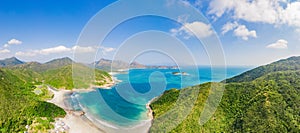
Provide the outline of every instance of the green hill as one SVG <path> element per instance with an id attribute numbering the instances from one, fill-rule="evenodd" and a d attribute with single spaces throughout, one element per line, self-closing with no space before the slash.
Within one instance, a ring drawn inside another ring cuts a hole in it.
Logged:
<path id="1" fill-rule="evenodd" d="M 92 69 L 81 64 L 74 64 L 72 65 L 68 65 L 55 69 L 50 69 L 46 71 L 41 73 L 45 84 L 48 84 L 56 88 L 72 89 L 75 88 L 87 88 L 91 86 L 92 85 L 99 86 L 97 85 L 102 85 L 108 82 L 111 82 L 112 80 L 110 76 L 107 72 L 96 69 Z"/>
<path id="2" fill-rule="evenodd" d="M 45 98 L 50 98 L 45 94 L 43 94 L 45 90 L 41 91 L 43 95 L 38 95 L 33 92 L 37 89 L 37 85 L 49 85 L 61 89 L 86 88 L 92 85 L 101 85 L 112 80 L 109 74 L 103 71 L 90 68 L 82 64 L 73 62 L 70 58 L 63 58 L 61 59 L 57 59 L 43 64 L 35 62 L 27 63 L 0 68 L 0 133 L 15 132 L 22 132 L 26 131 L 25 125 L 35 125 L 34 130 L 46 133 L 47 129 L 53 128 L 51 122 L 53 122 L 55 117 L 63 116 L 66 114 L 64 110 L 51 103 L 45 102 Z"/>
<path id="3" fill-rule="evenodd" d="M 63 109 L 58 107 L 53 104 L 42 101 L 38 96 L 33 93 L 34 86 L 25 82 L 15 75 L 9 71 L 4 70 L 0 69 L 0 102 L 0 132 L 21 132 L 26 131 L 25 126 L 32 124 L 33 121 L 37 119 L 43 119 L 45 129 L 46 128 L 50 128 L 50 122 L 53 122 L 55 117 L 63 116 L 66 114 Z"/>
<path id="4" fill-rule="evenodd" d="M 35 62 L 31 62 L 23 64 L 4 68 L 18 76 L 22 81 L 34 84 L 40 84 L 44 83 L 48 85 L 52 86 L 56 88 L 70 89 L 79 88 L 87 88 L 92 85 L 101 85 L 107 82 L 111 82 L 112 80 L 110 76 L 107 72 L 96 69 L 93 69 L 79 63 L 76 63 L 69 58 L 63 58 L 59 59 L 56 59 L 43 64 Z"/>
<path id="5" fill-rule="evenodd" d="M 186 133 L 199 132 L 300 132 L 300 66 L 299 68 L 300 57 L 294 57 L 283 60 L 264 66 L 254 69 L 240 75 L 227 80 L 230 83 L 207 83 L 181 90 L 173 90 L 167 91 L 159 98 L 150 105 L 153 110 L 154 118 L 153 126 L 151 128 L 151 132 L 164 132 L 168 130 L 169 124 L 160 122 L 166 112 L 175 105 L 178 96 L 181 91 L 194 90 L 199 90 L 199 94 L 197 95 L 197 99 L 191 112 L 175 129 L 171 130 L 171 132 L 182 132 Z M 199 126 L 199 119 L 208 95 L 214 93 L 220 85 L 225 85 L 225 88 L 222 99 L 216 111 L 206 124 Z M 173 117 L 178 117 L 182 114 L 184 114 L 184 110 L 180 109 L 189 106 L 184 104 L 175 107 L 174 115 Z M 192 97 L 186 97 L 186 102 Z M 210 91 L 211 84 L 213 87 L 213 91 Z M 172 116 L 168 116 L 170 120 Z"/>
<path id="6" fill-rule="evenodd" d="M 296 70 L 300 70 L 300 57 L 291 57 L 287 59 L 283 59 L 273 63 L 266 65 L 258 67 L 252 70 L 250 70 L 242 74 L 232 78 L 226 80 L 227 83 L 234 82 L 246 82 L 255 80 L 257 78 L 269 73 L 279 71 L 286 71 L 291 70 L 289 71 Z"/>

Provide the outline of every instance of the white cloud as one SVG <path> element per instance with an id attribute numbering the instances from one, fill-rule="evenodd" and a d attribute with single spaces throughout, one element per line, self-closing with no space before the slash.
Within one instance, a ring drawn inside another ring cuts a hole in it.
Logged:
<path id="1" fill-rule="evenodd" d="M 288 4 L 286 9 L 282 11 L 282 19 L 283 23 L 286 23 L 293 26 L 300 27 L 300 1 L 291 3 Z"/>
<path id="2" fill-rule="evenodd" d="M 111 52 L 115 50 L 115 48 L 107 47 L 100 47 L 103 51 L 107 52 Z"/>
<path id="3" fill-rule="evenodd" d="M 61 46 L 54 47 L 52 48 L 48 48 L 40 50 L 37 50 L 38 53 L 44 55 L 54 54 L 59 53 L 67 52 L 71 51 L 71 49 L 61 45 Z"/>
<path id="4" fill-rule="evenodd" d="M 22 41 L 16 39 L 13 39 L 9 40 L 5 45 L 4 43 L 4 47 L 9 47 L 11 45 L 18 45 L 22 44 Z"/>
<path id="5" fill-rule="evenodd" d="M 67 53 L 71 53 L 75 51 L 78 53 L 84 53 L 93 52 L 97 49 L 96 48 L 90 47 L 85 47 L 77 46 L 77 45 L 70 48 L 60 45 L 60 46 L 38 50 L 33 50 L 26 52 L 21 52 L 21 51 L 16 53 L 17 56 L 22 56 L 31 57 L 39 55 L 47 55 L 54 54 Z"/>
<path id="6" fill-rule="evenodd" d="M 59 53 L 70 52 L 71 50 L 71 48 L 67 48 L 67 47 L 60 45 L 62 46 L 52 47 L 54 48 L 49 48 L 38 50 L 32 50 L 28 52 L 17 52 L 16 55 L 19 56 L 25 56 L 30 57 L 38 55 L 44 55 L 55 54 Z"/>
<path id="7" fill-rule="evenodd" d="M 222 34 L 224 34 L 238 27 L 239 25 L 236 21 L 232 23 L 230 22 L 226 23 L 222 28 Z"/>
<path id="8" fill-rule="evenodd" d="M 191 23 L 186 23 L 181 27 L 178 29 L 171 29 L 170 32 L 174 35 L 185 35 L 184 38 L 187 39 L 188 39 L 193 36 L 196 36 L 200 38 L 205 38 L 211 36 L 213 33 L 212 29 L 211 31 L 211 26 L 208 24 L 203 23 L 203 22 L 196 21 Z"/>
<path id="9" fill-rule="evenodd" d="M 212 14 L 216 16 L 213 16 L 218 18 L 221 17 L 224 13 L 233 14 L 233 19 L 241 19 L 250 22 L 259 22 L 277 25 L 284 24 L 286 24 L 290 26 L 300 27 L 300 1 L 286 2 L 286 0 L 232 0 L 213 0 L 210 2 L 208 14 Z"/>
<path id="10" fill-rule="evenodd" d="M 230 23 L 232 22 L 229 22 L 224 25 L 223 24 L 222 30 L 222 34 L 224 34 L 232 30 L 234 30 L 234 35 L 238 37 L 240 37 L 244 40 L 248 40 L 249 38 L 250 37 L 257 38 L 257 35 L 255 30 L 251 30 L 251 32 L 245 25 L 241 25 L 235 21 L 236 22 Z"/>
<path id="11" fill-rule="evenodd" d="M 178 4 L 182 5 L 186 7 L 189 7 L 191 5 L 189 1 L 187 0 L 166 0 L 166 6 L 169 6 L 167 7 L 174 5 L 174 4 Z"/>
<path id="12" fill-rule="evenodd" d="M 116 50 L 115 48 L 108 47 L 100 46 L 100 50 L 101 49 L 103 54 L 106 55 L 108 54 L 106 53 L 112 52 Z"/>
<path id="13" fill-rule="evenodd" d="M 287 49 L 288 47 L 288 41 L 282 39 L 278 40 L 278 41 L 267 46 L 267 48 L 278 49 Z"/>
<path id="14" fill-rule="evenodd" d="M 214 14 L 217 17 L 221 17 L 225 12 L 225 11 L 229 10 L 233 10 L 231 9 L 233 8 L 235 4 L 234 0 L 212 0 L 209 5 L 209 9 L 210 8 L 208 13 L 210 14 Z"/>
<path id="15" fill-rule="evenodd" d="M 190 3 L 190 2 L 186 0 L 183 0 L 179 2 L 182 2 L 183 5 L 187 7 L 192 5 Z"/>
<path id="16" fill-rule="evenodd" d="M 0 49 L 0 54 L 3 54 L 10 53 L 10 50 L 6 49 L 2 49 L 1 51 Z"/>
<path id="17" fill-rule="evenodd" d="M 22 44 L 22 41 L 20 41 L 16 39 L 12 39 L 6 43 L 10 44 L 8 45 L 15 45 L 13 44 L 17 45 Z"/>
<path id="18" fill-rule="evenodd" d="M 72 51 L 73 50 L 77 53 L 84 53 L 95 52 L 96 50 L 96 48 L 90 46 L 86 47 L 84 47 L 76 45 L 77 46 L 72 47 Z"/>
<path id="19" fill-rule="evenodd" d="M 24 52 L 19 51 L 18 53 L 17 51 L 15 55 L 17 56 L 26 57 L 33 57 L 37 55 L 37 52 Z"/>
<path id="20" fill-rule="evenodd" d="M 239 25 L 234 31 L 234 35 L 238 37 L 242 37 L 243 40 L 248 40 L 249 38 L 250 37 L 257 38 L 256 31 L 254 30 L 249 31 L 245 25 Z"/>
<path id="21" fill-rule="evenodd" d="M 187 23 L 187 21 L 190 16 L 191 15 L 186 14 L 184 15 L 182 15 L 178 16 L 177 21 L 177 22 L 182 23 Z"/>

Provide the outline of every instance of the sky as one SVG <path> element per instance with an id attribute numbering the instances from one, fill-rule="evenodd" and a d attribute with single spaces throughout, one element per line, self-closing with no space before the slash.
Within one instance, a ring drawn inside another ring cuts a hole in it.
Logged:
<path id="1" fill-rule="evenodd" d="M 31 0 L 27 1 L 21 0 L 0 0 L 0 60 L 14 56 L 25 61 L 31 61 L 46 62 L 55 58 L 68 57 L 75 58 L 74 53 L 81 57 L 83 62 L 90 62 L 103 58 L 136 61 L 145 64 L 155 64 L 190 63 L 191 56 L 198 65 L 223 65 L 222 58 L 226 65 L 241 65 L 256 66 L 261 65 L 292 56 L 300 56 L 300 0 L 197 0 L 163 0 L 156 3 L 149 0 L 118 0 L 71 0 Z M 139 16 L 129 18 L 133 14 L 138 14 Z M 176 51 L 179 56 L 174 55 L 174 51 Z"/>

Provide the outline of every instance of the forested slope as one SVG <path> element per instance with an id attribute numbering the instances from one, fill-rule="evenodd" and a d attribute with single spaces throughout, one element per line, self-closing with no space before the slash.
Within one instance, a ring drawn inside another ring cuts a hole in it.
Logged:
<path id="1" fill-rule="evenodd" d="M 184 121 L 171 131 L 174 132 L 252 132 L 300 132 L 300 69 L 299 65 L 300 57 L 293 57 L 288 59 L 279 61 L 265 66 L 254 69 L 240 75 L 227 80 L 230 83 L 206 83 L 186 89 L 199 89 L 199 93 L 198 98 L 191 112 Z M 216 86 L 222 84 L 226 86 L 222 98 L 217 110 L 207 123 L 201 126 L 199 124 L 200 115 L 203 110 L 204 105 L 209 94 L 213 93 L 210 89 L 211 85 Z M 157 100 L 150 105 L 153 110 L 155 119 L 159 119 L 162 115 L 168 111 L 170 105 L 174 105 L 181 90 L 171 90 L 166 92 Z M 151 129 L 152 132 L 160 132 L 165 131 L 165 123 L 159 123 L 154 120 L 154 125 Z"/>

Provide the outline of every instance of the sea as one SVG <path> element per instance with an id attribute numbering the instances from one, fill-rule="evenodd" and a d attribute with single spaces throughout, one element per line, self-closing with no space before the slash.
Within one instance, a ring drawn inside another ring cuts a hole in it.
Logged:
<path id="1" fill-rule="evenodd" d="M 89 118 L 102 124 L 113 127 L 130 127 L 135 126 L 149 119 L 148 112 L 146 105 L 150 100 L 161 95 L 164 91 L 175 88 L 180 89 L 208 82 L 218 82 L 237 75 L 251 69 L 251 67 L 229 67 L 225 68 L 221 67 L 209 67 L 203 66 L 203 67 L 179 69 L 131 69 L 127 72 L 118 73 L 113 75 L 115 80 L 119 81 L 116 85 L 108 89 L 106 88 L 99 88 L 94 91 L 86 92 L 79 92 L 73 93 L 69 100 L 69 102 L 75 110 L 83 110 Z"/>

